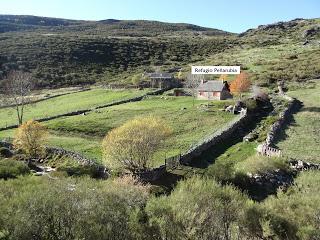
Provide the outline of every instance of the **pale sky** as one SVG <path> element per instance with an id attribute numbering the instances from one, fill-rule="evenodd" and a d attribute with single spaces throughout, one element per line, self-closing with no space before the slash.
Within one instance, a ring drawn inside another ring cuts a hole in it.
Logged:
<path id="1" fill-rule="evenodd" d="M 0 14 L 17 14 L 43 16 L 73 19 L 91 20 L 114 19 L 125 19 L 132 20 L 136 19 L 155 20 L 170 22 L 179 22 L 190 23 L 202 26 L 216 28 L 232 32 L 243 32 L 249 28 L 253 28 L 259 25 L 289 20 L 296 18 L 313 18 L 320 17 L 320 0 L 224 0 L 124 0 L 22 0 L 0 0 Z"/>

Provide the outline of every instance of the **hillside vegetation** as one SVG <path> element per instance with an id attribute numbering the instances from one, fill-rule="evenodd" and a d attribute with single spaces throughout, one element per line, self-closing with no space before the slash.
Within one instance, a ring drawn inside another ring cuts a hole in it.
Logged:
<path id="1" fill-rule="evenodd" d="M 161 66 L 163 70 L 172 71 L 182 67 L 185 72 L 189 71 L 189 64 L 215 64 L 240 65 L 254 75 L 254 79 L 262 84 L 271 84 L 278 79 L 300 81 L 316 78 L 320 75 L 319 44 L 319 19 L 312 19 L 308 20 L 300 19 L 262 26 L 239 35 L 188 24 L 175 24 L 150 21 L 124 21 L 110 19 L 101 21 L 78 21 L 27 16 L 12 16 L 0 15 L 0 74 L 3 78 L 9 70 L 17 68 L 33 71 L 38 87 L 54 87 L 103 82 L 129 83 L 133 74 L 148 71 L 154 71 L 153 66 Z"/>

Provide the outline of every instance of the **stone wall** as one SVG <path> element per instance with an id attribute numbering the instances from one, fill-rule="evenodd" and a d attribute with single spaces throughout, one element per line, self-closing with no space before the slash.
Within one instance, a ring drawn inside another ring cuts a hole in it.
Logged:
<path id="1" fill-rule="evenodd" d="M 199 156 L 205 151 L 217 144 L 221 141 L 226 140 L 231 137 L 234 132 L 243 124 L 248 120 L 247 110 L 245 110 L 226 126 L 220 130 L 210 135 L 203 139 L 198 143 L 192 146 L 186 153 L 169 158 L 171 159 L 175 158 L 178 162 L 175 165 L 188 165 L 194 158 Z M 164 174 L 166 173 L 167 169 L 171 169 L 171 167 L 164 164 L 157 168 L 152 169 L 143 173 L 138 174 L 141 179 L 148 182 L 157 180 Z M 169 164 L 172 165 L 174 162 Z"/>
<path id="2" fill-rule="evenodd" d="M 260 144 L 257 148 L 257 152 L 262 155 L 271 157 L 274 156 L 279 157 L 283 154 L 282 153 L 279 149 L 274 148 L 275 142 L 278 139 L 281 132 L 284 127 L 288 122 L 296 106 L 298 105 L 299 101 L 296 99 L 283 94 L 282 97 L 288 101 L 288 105 L 283 111 L 279 113 L 278 120 L 270 126 L 270 128 L 266 138 L 264 142 Z"/>
<path id="3" fill-rule="evenodd" d="M 207 137 L 203 139 L 197 144 L 191 147 L 186 153 L 182 154 L 181 158 L 180 160 L 181 164 L 188 165 L 191 161 L 193 159 L 196 157 L 200 156 L 203 152 L 207 150 L 220 142 L 232 137 L 232 134 L 243 124 L 248 120 L 248 114 L 246 109 L 244 112 L 243 112 L 235 119 L 226 126 L 220 130 L 215 132 Z"/>
<path id="4" fill-rule="evenodd" d="M 83 166 L 91 166 L 95 167 L 97 175 L 97 177 L 104 178 L 108 177 L 108 173 L 106 167 L 105 167 L 102 165 L 76 152 L 71 151 L 56 147 L 49 147 L 47 146 L 46 148 L 47 154 L 51 155 L 55 155 L 68 157 L 74 160 Z"/>
<path id="5" fill-rule="evenodd" d="M 46 148 L 46 152 L 50 155 L 55 155 L 68 157 L 74 160 L 83 166 L 92 166 L 96 167 L 98 175 L 101 177 L 105 177 L 109 174 L 107 174 L 107 170 L 104 166 L 99 164 L 92 160 L 76 152 L 71 151 L 56 147 L 51 147 L 47 146 Z M 5 147 L 12 150 L 13 148 L 11 143 L 3 141 L 0 141 L 0 147 Z"/>
<path id="6" fill-rule="evenodd" d="M 283 96 L 287 101 L 288 99 L 288 105 L 283 111 L 279 113 L 279 118 L 276 122 L 272 124 L 266 138 L 265 142 L 267 145 L 268 146 L 273 146 L 276 140 L 284 125 L 287 124 L 288 120 L 291 116 L 294 108 L 297 104 L 298 102 L 299 101 L 295 99 L 285 95 Z"/>
<path id="7" fill-rule="evenodd" d="M 149 170 L 138 174 L 139 178 L 143 181 L 148 182 L 156 181 L 158 179 L 164 174 L 166 173 L 166 165 L 161 165 L 160 167 L 151 169 Z"/>
<path id="8" fill-rule="evenodd" d="M 0 141 L 0 147 L 4 147 L 9 149 L 12 150 L 13 148 L 12 149 L 12 144 L 4 141 Z"/>
<path id="9" fill-rule="evenodd" d="M 76 93 L 83 92 L 91 90 L 90 88 L 83 88 L 85 89 L 81 89 L 70 92 L 64 93 L 53 95 L 36 100 L 30 101 L 26 104 L 30 105 L 28 104 L 34 104 L 51 99 L 56 98 L 62 96 L 68 95 Z M 0 106 L 0 109 L 8 108 L 17 106 L 14 104 L 10 104 L 12 105 L 6 105 Z"/>
<path id="10" fill-rule="evenodd" d="M 132 102 L 140 101 L 141 100 L 145 97 L 149 95 L 156 95 L 161 94 L 170 89 L 162 89 L 154 91 L 144 94 L 144 95 L 128 99 L 117 101 L 103 105 L 102 105 L 92 108 L 80 110 L 66 113 L 52 116 L 37 119 L 33 119 L 39 122 L 43 122 L 59 118 L 63 117 L 79 115 L 88 113 L 89 112 L 103 108 L 105 108 L 113 106 L 127 103 Z M 2 131 L 16 128 L 19 126 L 16 124 L 14 125 L 12 125 L 0 128 L 0 131 Z"/>

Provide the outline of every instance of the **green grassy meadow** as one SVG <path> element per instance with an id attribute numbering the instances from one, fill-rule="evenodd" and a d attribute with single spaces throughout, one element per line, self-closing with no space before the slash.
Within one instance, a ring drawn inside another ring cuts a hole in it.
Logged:
<path id="1" fill-rule="evenodd" d="M 35 119 L 57 115 L 74 111 L 97 107 L 97 106 L 107 104 L 112 102 L 130 98 L 142 95 L 146 93 L 151 90 L 109 90 L 100 88 L 96 88 L 88 91 L 83 92 L 79 92 L 71 94 L 50 99 L 36 103 L 37 104 L 26 105 L 24 120 Z M 3 109 L 0 109 L 0 127 L 3 127 L 11 125 L 17 124 L 16 113 L 14 108 L 7 108 Z"/>
<path id="2" fill-rule="evenodd" d="M 283 150 L 283 154 L 288 157 L 294 158 L 298 160 L 302 160 L 316 163 L 320 163 L 320 147 L 319 149 L 320 140 L 320 83 L 315 83 L 312 88 L 299 88 L 293 91 L 290 91 L 288 94 L 298 99 L 303 103 L 303 107 L 298 113 L 294 114 L 294 120 L 286 130 L 285 132 L 284 139 L 277 144 L 279 148 Z"/>
<path id="3" fill-rule="evenodd" d="M 110 107 L 92 111 L 85 115 L 80 115 L 55 119 L 44 123 L 48 128 L 50 132 L 48 143 L 49 145 L 62 147 L 69 150 L 79 152 L 88 157 L 100 161 L 102 157 L 101 148 L 101 143 L 104 136 L 112 129 L 121 125 L 127 121 L 137 117 L 150 116 L 150 115 L 158 117 L 164 120 L 173 131 L 172 135 L 164 141 L 159 150 L 154 154 L 152 166 L 158 166 L 164 163 L 164 158 L 188 151 L 191 145 L 196 143 L 206 136 L 217 130 L 234 118 L 234 115 L 221 111 L 224 106 L 231 103 L 228 101 L 211 102 L 209 106 L 207 101 L 196 101 L 193 107 L 193 97 L 148 96 L 143 101 L 128 103 Z M 14 130 L 0 132 L 0 138 L 13 137 Z M 91 107 L 90 103 L 86 99 L 83 103 L 75 103 L 75 105 Z M 68 102 L 75 101 L 73 94 L 66 96 Z M 40 113 L 43 108 L 39 109 L 37 104 L 30 115 L 35 112 Z M 111 96 L 116 96 L 121 93 L 116 92 Z M 80 101 L 78 97 L 76 100 Z"/>
<path id="4" fill-rule="evenodd" d="M 127 121 L 134 118 L 153 115 L 166 121 L 168 126 L 172 128 L 173 134 L 165 141 L 160 149 L 154 154 L 154 166 L 162 164 L 165 158 L 188 150 L 192 144 L 195 144 L 205 136 L 217 130 L 233 118 L 234 116 L 219 110 L 228 102 L 216 102 L 210 107 L 208 111 L 204 110 L 204 106 L 208 103 L 201 101 L 196 101 L 194 107 L 192 97 L 173 97 L 153 96 L 139 102 L 134 102 L 111 107 L 91 112 L 84 116 L 76 116 L 57 119 L 47 122 L 46 125 L 49 129 L 55 132 L 59 132 L 59 136 L 69 134 L 75 134 L 83 138 L 92 137 L 100 137 L 101 140 L 110 130 L 121 125 Z"/>

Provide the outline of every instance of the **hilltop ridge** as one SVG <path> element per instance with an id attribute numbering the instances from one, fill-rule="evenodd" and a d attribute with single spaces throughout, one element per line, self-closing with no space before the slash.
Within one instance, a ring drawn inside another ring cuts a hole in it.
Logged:
<path id="1" fill-rule="evenodd" d="M 297 19 L 290 21 L 263 25 L 240 34 L 231 33 L 220 30 L 182 23 L 170 23 L 142 20 L 126 20 L 108 19 L 97 21 L 73 20 L 30 16 L 0 15 L 0 81 L 10 69 L 20 69 L 33 72 L 39 88 L 46 87 L 56 87 L 89 84 L 100 82 L 106 83 L 117 82 L 124 84 L 130 83 L 133 75 L 147 71 L 152 71 L 155 66 L 160 66 L 163 71 L 179 67 L 184 69 L 185 74 L 189 69 L 191 64 L 239 65 L 253 75 L 253 80 L 266 85 L 272 84 L 275 79 L 289 81 L 293 79 L 303 81 L 320 76 L 319 42 L 320 38 L 320 19 Z M 249 56 L 250 51 L 255 53 Z"/>

